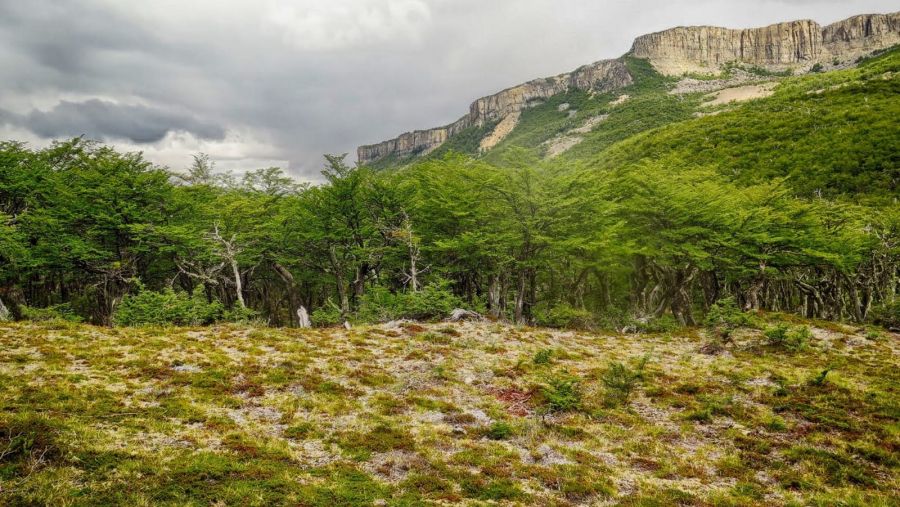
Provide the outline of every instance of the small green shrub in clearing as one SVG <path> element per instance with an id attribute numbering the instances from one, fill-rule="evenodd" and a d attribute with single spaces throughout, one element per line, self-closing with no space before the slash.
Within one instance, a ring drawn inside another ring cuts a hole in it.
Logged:
<path id="1" fill-rule="evenodd" d="M 671 315 L 667 314 L 656 318 L 652 318 L 634 319 L 628 327 L 635 329 L 636 332 L 643 333 L 667 333 L 676 331 L 681 327 L 677 320 Z"/>
<path id="2" fill-rule="evenodd" d="M 68 322 L 79 323 L 83 321 L 82 317 L 76 314 L 70 303 L 65 303 L 57 305 L 53 305 L 43 308 L 37 308 L 24 305 L 20 307 L 23 319 L 35 321 L 64 321 Z"/>
<path id="3" fill-rule="evenodd" d="M 431 320 L 445 318 L 456 308 L 463 307 L 463 301 L 452 293 L 449 287 L 449 282 L 445 280 L 440 280 L 427 284 L 421 291 L 404 293 L 398 300 L 398 313 L 400 317 L 419 320 Z"/>
<path id="4" fill-rule="evenodd" d="M 823 370 L 810 379 L 807 383 L 811 386 L 821 386 L 825 384 L 828 374 L 833 370 L 830 367 Z"/>
<path id="5" fill-rule="evenodd" d="M 414 292 L 402 292 L 394 293 L 384 287 L 375 287 L 371 289 L 361 298 L 359 307 L 354 315 L 354 319 L 361 322 L 383 322 L 402 318 L 418 320 L 438 320 L 446 317 L 456 308 L 464 307 L 463 301 L 452 293 L 449 288 L 449 282 L 442 280 L 438 280 L 425 285 L 421 290 Z M 333 317 L 332 314 L 325 317 Z"/>
<path id="6" fill-rule="evenodd" d="M 537 365 L 548 364 L 551 362 L 553 351 L 552 349 L 541 349 L 534 355 L 533 359 L 533 363 Z"/>
<path id="7" fill-rule="evenodd" d="M 892 302 L 886 302 L 872 308 L 870 315 L 871 321 L 886 328 L 893 329 L 900 329 L 900 297 L 896 297 Z"/>
<path id="8" fill-rule="evenodd" d="M 638 384 L 644 377 L 644 369 L 650 356 L 644 356 L 639 360 L 637 364 L 633 369 L 622 363 L 618 362 L 611 362 L 608 367 L 601 377 L 601 381 L 605 389 L 605 404 L 610 407 L 625 405 L 627 403 Z"/>
<path id="9" fill-rule="evenodd" d="M 559 303 L 551 307 L 539 307 L 534 309 L 534 316 L 535 324 L 541 326 L 555 328 L 561 328 L 580 329 L 593 327 L 594 321 L 594 317 L 592 313 L 586 309 L 573 307 L 567 303 Z"/>
<path id="10" fill-rule="evenodd" d="M 764 333 L 770 345 L 792 352 L 800 351 L 806 348 L 810 340 L 813 336 L 808 327 L 802 326 L 791 327 L 783 323 L 769 328 Z"/>
<path id="11" fill-rule="evenodd" d="M 370 288 L 360 299 L 360 304 L 354 316 L 355 319 L 362 322 L 385 322 L 400 318 L 399 311 L 401 294 L 391 292 L 388 288 L 380 286 Z"/>
<path id="12" fill-rule="evenodd" d="M 319 327 L 328 327 L 337 325 L 343 322 L 343 320 L 340 309 L 334 303 L 329 300 L 323 305 L 313 311 L 311 315 L 311 320 L 313 324 Z"/>
<path id="13" fill-rule="evenodd" d="M 505 422 L 499 421 L 494 423 L 486 430 L 486 436 L 492 440 L 506 440 L 512 436 L 513 430 L 511 426 Z"/>
<path id="14" fill-rule="evenodd" d="M 265 321 L 261 319 L 259 312 L 250 308 L 235 305 L 233 308 L 224 311 L 220 320 L 226 322 L 250 324 L 265 325 Z"/>
<path id="15" fill-rule="evenodd" d="M 578 409 L 581 405 L 581 399 L 580 380 L 576 377 L 566 374 L 550 377 L 545 384 L 540 387 L 548 412 L 564 412 Z"/>
<path id="16" fill-rule="evenodd" d="M 751 316 L 740 309 L 734 297 L 728 297 L 720 299 L 710 307 L 705 319 L 705 325 L 712 329 L 717 329 L 721 328 L 730 331 L 740 327 L 752 326 L 753 322 Z"/>
<path id="17" fill-rule="evenodd" d="M 120 326 L 163 325 L 206 325 L 222 320 L 226 314 L 224 306 L 218 301 L 208 302 L 202 286 L 198 286 L 190 296 L 184 292 L 177 292 L 169 288 L 159 292 L 146 290 L 140 287 L 138 293 L 125 296 L 113 315 L 114 324 Z"/>

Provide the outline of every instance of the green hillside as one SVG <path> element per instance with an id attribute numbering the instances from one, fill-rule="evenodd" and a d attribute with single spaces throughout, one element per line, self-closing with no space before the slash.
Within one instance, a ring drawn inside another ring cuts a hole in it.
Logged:
<path id="1" fill-rule="evenodd" d="M 863 63 L 858 68 L 786 79 L 777 87 L 774 96 L 727 108 L 718 114 L 671 124 L 657 130 L 636 136 L 606 150 L 606 145 L 591 138 L 568 155 L 573 159 L 584 159 L 590 166 L 600 168 L 629 167 L 647 158 L 671 167 L 714 165 L 722 173 L 744 183 L 759 182 L 775 177 L 788 176 L 793 187 L 807 195 L 818 190 L 827 194 L 872 194 L 896 199 L 900 177 L 900 80 L 897 75 L 900 65 L 900 48 L 883 55 Z"/>
<path id="2" fill-rule="evenodd" d="M 775 177 L 790 176 L 791 185 L 803 194 L 822 193 L 829 195 L 874 194 L 891 199 L 897 192 L 900 179 L 900 103 L 897 99 L 900 87 L 896 74 L 900 65 L 900 49 L 896 48 L 850 69 L 792 77 L 770 75 L 778 84 L 772 97 L 716 106 L 704 106 L 708 92 L 677 94 L 669 93 L 679 79 L 658 75 L 646 61 L 632 58 L 625 59 L 636 82 L 632 86 L 601 95 L 574 91 L 552 97 L 542 104 L 524 111 L 515 129 L 495 147 L 484 154 L 478 152 L 478 142 L 494 125 L 469 128 L 429 155 L 426 160 L 440 159 L 452 151 L 479 158 L 501 166 L 511 153 L 524 151 L 535 157 L 547 157 L 547 142 L 601 115 L 606 116 L 592 131 L 578 134 L 583 140 L 553 159 L 559 164 L 585 166 L 596 169 L 626 168 L 650 159 L 671 167 L 713 166 L 742 183 L 760 182 Z M 378 161 L 379 168 L 411 162 L 393 159 Z M 730 70 L 719 76 L 694 76 L 702 79 L 727 78 Z M 629 96 L 623 103 L 615 104 L 621 95 Z M 748 69 L 763 75 L 760 69 Z"/>

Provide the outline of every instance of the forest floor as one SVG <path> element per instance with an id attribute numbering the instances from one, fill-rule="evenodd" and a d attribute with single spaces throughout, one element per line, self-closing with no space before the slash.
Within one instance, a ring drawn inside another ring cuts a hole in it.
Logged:
<path id="1" fill-rule="evenodd" d="M 701 354 L 705 333 L 697 328 L 661 334 L 624 335 L 517 327 L 488 323 L 431 324 L 403 323 L 345 329 L 295 330 L 245 327 L 112 329 L 61 323 L 0 323 L 0 504 L 9 505 L 895 505 L 900 487 L 900 335 L 830 323 L 793 320 L 811 327 L 813 337 L 805 350 L 793 352 L 770 345 L 758 329 L 742 329 L 722 354 Z"/>

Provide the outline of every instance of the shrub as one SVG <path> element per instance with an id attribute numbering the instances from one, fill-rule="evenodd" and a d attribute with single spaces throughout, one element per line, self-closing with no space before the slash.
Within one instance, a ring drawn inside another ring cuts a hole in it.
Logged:
<path id="1" fill-rule="evenodd" d="M 487 430 L 485 434 L 490 440 L 505 440 L 512 436 L 513 431 L 511 426 L 507 423 L 500 421 L 493 423 Z"/>
<path id="2" fill-rule="evenodd" d="M 335 326 L 344 321 L 340 309 L 334 303 L 329 300 L 323 305 L 313 311 L 311 315 L 311 322 L 317 326 L 322 327 Z"/>
<path id="3" fill-rule="evenodd" d="M 769 328 L 764 333 L 770 345 L 793 352 L 803 350 L 807 345 L 812 336 L 811 331 L 805 326 L 797 326 L 792 328 L 783 323 Z"/>
<path id="4" fill-rule="evenodd" d="M 399 313 L 400 302 L 399 300 L 402 295 L 393 293 L 385 287 L 377 286 L 368 290 L 366 294 L 361 297 L 359 307 L 354 317 L 363 322 L 384 322 L 400 318 Z"/>
<path id="5" fill-rule="evenodd" d="M 724 328 L 729 330 L 752 325 L 752 321 L 751 317 L 740 309 L 734 297 L 727 297 L 718 300 L 711 306 L 706 316 L 705 321 L 706 326 L 710 328 Z"/>
<path id="6" fill-rule="evenodd" d="M 38 321 L 51 321 L 58 320 L 79 323 L 83 321 L 82 317 L 76 314 L 70 303 L 62 303 L 64 304 L 53 305 L 43 308 L 38 308 L 22 305 L 20 308 L 23 318 L 27 320 Z"/>
<path id="7" fill-rule="evenodd" d="M 900 296 L 889 302 L 885 302 L 872 308 L 870 315 L 870 319 L 876 324 L 880 325 L 886 328 L 896 329 L 900 329 Z"/>
<path id="8" fill-rule="evenodd" d="M 588 328 L 592 326 L 594 322 L 594 318 L 592 313 L 586 309 L 573 307 L 567 303 L 559 303 L 551 307 L 535 308 L 534 313 L 535 324 L 542 326 L 556 328 Z"/>
<path id="9" fill-rule="evenodd" d="M 808 384 L 811 386 L 821 386 L 825 384 L 828 374 L 833 370 L 830 367 L 823 370 L 808 380 Z"/>
<path id="10" fill-rule="evenodd" d="M 161 325 L 202 325 L 209 324 L 222 320 L 226 314 L 224 306 L 218 301 L 208 302 L 202 286 L 198 286 L 190 296 L 184 292 L 177 292 L 169 288 L 159 292 L 146 290 L 141 287 L 138 293 L 125 296 L 113 315 L 113 323 L 119 326 Z"/>
<path id="11" fill-rule="evenodd" d="M 385 287 L 376 287 L 371 289 L 361 298 L 359 307 L 354 316 L 356 320 L 363 322 L 383 322 L 402 318 L 418 320 L 434 320 L 443 318 L 449 315 L 454 308 L 464 307 L 463 301 L 452 293 L 449 289 L 449 282 L 441 279 L 426 285 L 420 290 L 415 292 L 393 293 Z M 325 317 L 333 319 L 334 315 L 324 315 Z"/>
<path id="12" fill-rule="evenodd" d="M 563 412 L 578 409 L 581 405 L 581 397 L 580 382 L 578 378 L 567 374 L 551 377 L 541 388 L 541 392 L 547 405 L 548 412 Z"/>
<path id="13" fill-rule="evenodd" d="M 644 370 L 649 357 L 644 355 L 633 370 L 623 363 L 617 362 L 612 362 L 600 378 L 605 388 L 605 404 L 608 406 L 617 406 L 626 404 L 637 385 L 644 377 Z"/>
<path id="14" fill-rule="evenodd" d="M 676 331 L 681 327 L 675 317 L 667 314 L 657 318 L 651 317 L 635 319 L 626 327 L 641 333 L 666 333 Z"/>
<path id="15" fill-rule="evenodd" d="M 538 365 L 545 364 L 549 364 L 551 360 L 553 353 L 553 349 L 541 349 L 534 355 L 533 359 L 533 363 Z"/>
<path id="16" fill-rule="evenodd" d="M 449 290 L 449 281 L 439 280 L 428 284 L 421 291 L 404 293 L 399 299 L 398 303 L 397 314 L 401 317 L 419 320 L 430 320 L 443 318 L 450 314 L 454 308 L 463 307 L 463 302 Z"/>
<path id="17" fill-rule="evenodd" d="M 224 312 L 219 320 L 228 322 L 251 324 L 265 324 L 265 322 L 261 321 L 259 312 L 250 308 L 242 307 L 235 305 L 232 309 L 224 311 Z"/>

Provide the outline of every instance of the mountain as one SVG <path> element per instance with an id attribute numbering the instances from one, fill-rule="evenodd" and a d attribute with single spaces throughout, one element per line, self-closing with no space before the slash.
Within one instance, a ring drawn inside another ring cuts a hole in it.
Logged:
<path id="1" fill-rule="evenodd" d="M 544 156 L 554 157 L 570 150 L 596 130 L 610 130 L 609 112 L 594 108 L 597 113 L 589 116 L 585 108 L 576 108 L 577 102 L 609 95 L 608 106 L 615 107 L 636 98 L 641 90 L 663 85 L 668 96 L 697 99 L 697 94 L 733 89 L 713 99 L 713 106 L 735 100 L 746 100 L 772 94 L 773 82 L 790 75 L 845 69 L 852 66 L 862 58 L 900 43 L 900 11 L 895 13 L 858 15 L 823 27 L 811 19 L 780 23 L 761 28 L 737 29 L 704 26 L 680 27 L 638 37 L 627 54 L 617 59 L 599 61 L 560 75 L 531 81 L 476 100 L 470 106 L 468 113 L 449 125 L 404 133 L 396 138 L 375 144 L 360 146 L 357 151 L 359 164 L 387 167 L 452 150 L 490 156 L 492 152 L 501 152 L 504 144 L 536 149 Z M 566 125 L 542 129 L 548 132 L 555 130 L 556 136 L 535 136 L 523 131 L 523 117 L 532 109 L 552 102 L 567 121 Z M 660 117 L 646 119 L 642 128 L 629 128 L 629 135 L 698 113 L 698 108 L 669 104 L 659 110 Z M 503 142 L 518 135 L 519 143 Z M 616 134 L 611 141 L 628 137 Z M 656 101 L 673 102 L 657 96 Z"/>

